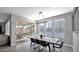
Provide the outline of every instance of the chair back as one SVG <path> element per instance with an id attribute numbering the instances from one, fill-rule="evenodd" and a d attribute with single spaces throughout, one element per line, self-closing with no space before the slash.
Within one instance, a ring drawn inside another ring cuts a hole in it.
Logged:
<path id="1" fill-rule="evenodd" d="M 63 43 L 65 43 L 61 40 L 59 40 L 55 45 L 54 43 L 54 47 L 58 48 L 62 48 L 63 47 Z"/>
<path id="2" fill-rule="evenodd" d="M 35 42 L 34 38 L 30 38 L 31 40 L 31 42 Z"/>
<path id="3" fill-rule="evenodd" d="M 49 45 L 48 43 L 44 41 L 40 41 L 40 44 L 45 47 Z"/>
<path id="4" fill-rule="evenodd" d="M 36 39 L 35 38 L 35 43 L 38 44 L 40 44 L 40 40 Z"/>
<path id="5" fill-rule="evenodd" d="M 61 44 L 60 43 L 60 48 L 64 47 L 63 46 L 63 40 Z"/>

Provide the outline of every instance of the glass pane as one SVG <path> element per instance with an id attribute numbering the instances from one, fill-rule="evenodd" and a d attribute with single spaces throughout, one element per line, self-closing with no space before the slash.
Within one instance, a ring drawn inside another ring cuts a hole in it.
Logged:
<path id="1" fill-rule="evenodd" d="M 48 37 L 52 37 L 53 33 L 52 35 L 52 21 L 48 21 L 46 24 L 46 36 Z"/>
<path id="2" fill-rule="evenodd" d="M 37 31 L 37 35 L 42 35 L 40 34 L 45 35 L 45 23 L 40 23 L 36 25 L 38 26 L 36 27 L 37 29 L 36 33 Z"/>
<path id="3" fill-rule="evenodd" d="M 55 37 L 64 38 L 64 33 L 65 21 L 66 20 L 62 19 L 64 20 L 60 19 L 57 21 L 55 20 L 54 24 L 55 22 L 55 30 L 54 35 Z"/>
<path id="4" fill-rule="evenodd" d="M 46 21 L 48 22 L 37 23 L 36 27 L 37 25 L 36 29 L 37 27 L 36 31 L 37 35 L 43 34 L 42 35 L 44 34 L 45 36 L 53 38 L 54 37 L 60 38 L 64 38 L 64 33 L 65 23 L 65 19 L 56 19 L 58 20 Z"/>

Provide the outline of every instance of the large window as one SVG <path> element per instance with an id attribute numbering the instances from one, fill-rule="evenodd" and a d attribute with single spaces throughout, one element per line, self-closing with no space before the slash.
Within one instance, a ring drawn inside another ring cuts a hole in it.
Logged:
<path id="1" fill-rule="evenodd" d="M 45 32 L 47 37 L 53 37 L 53 28 L 52 23 L 53 25 L 53 21 L 50 21 L 46 22 L 46 32 Z"/>
<path id="2" fill-rule="evenodd" d="M 27 25 L 23 25 L 25 26 L 19 25 L 21 26 L 16 26 L 16 34 L 20 34 L 25 35 L 23 34 L 28 35 L 34 35 L 34 24 L 29 24 Z"/>
<path id="3" fill-rule="evenodd" d="M 64 33 L 65 23 L 65 19 L 56 19 L 58 20 L 46 21 L 48 22 L 37 23 L 37 34 L 40 34 L 38 35 L 43 34 L 45 35 L 45 36 L 53 38 L 53 37 L 64 38 Z"/>
<path id="4" fill-rule="evenodd" d="M 44 36 L 45 32 L 45 23 L 44 22 L 42 23 L 38 23 L 36 29 L 37 27 L 36 31 L 37 30 L 36 32 L 38 36 L 39 35 L 43 34 Z"/>
<path id="5" fill-rule="evenodd" d="M 54 27 L 55 31 L 54 32 L 54 37 L 64 38 L 64 32 L 65 24 L 65 20 L 64 19 L 60 19 L 58 20 L 54 20 L 55 29 Z"/>

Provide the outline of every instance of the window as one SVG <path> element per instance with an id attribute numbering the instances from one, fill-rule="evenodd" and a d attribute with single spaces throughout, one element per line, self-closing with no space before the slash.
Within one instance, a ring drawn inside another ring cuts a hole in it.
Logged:
<path id="1" fill-rule="evenodd" d="M 56 19 L 58 20 L 53 20 L 45 22 L 39 23 L 37 25 L 37 32 L 36 30 L 37 34 L 40 34 L 38 35 L 43 34 L 45 35 L 45 36 L 53 38 L 53 37 L 60 38 L 64 38 L 64 33 L 65 23 L 65 19 Z"/>
<path id="2" fill-rule="evenodd" d="M 39 35 L 43 34 L 44 36 L 45 33 L 45 23 L 38 23 L 37 26 L 37 33 L 36 31 L 37 35 Z"/>
<path id="3" fill-rule="evenodd" d="M 55 37 L 64 38 L 64 33 L 65 21 L 64 19 L 60 19 L 58 20 L 54 20 L 55 28 L 55 29 L 54 35 Z"/>
<path id="4" fill-rule="evenodd" d="M 30 24 L 28 25 L 23 25 L 25 26 L 19 25 L 21 26 L 16 26 L 16 34 L 21 34 L 30 35 L 34 35 L 34 24 Z"/>
<path id="5" fill-rule="evenodd" d="M 52 26 L 53 28 L 52 23 L 52 21 L 48 21 L 46 24 L 46 32 L 45 32 L 47 37 L 52 37 L 53 35 Z"/>

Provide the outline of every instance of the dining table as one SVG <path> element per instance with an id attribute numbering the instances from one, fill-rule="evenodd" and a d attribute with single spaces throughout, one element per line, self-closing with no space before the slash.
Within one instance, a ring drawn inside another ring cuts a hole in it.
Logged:
<path id="1" fill-rule="evenodd" d="M 45 41 L 46 43 L 53 44 L 53 45 L 57 43 L 59 40 L 59 38 L 52 38 L 46 37 L 40 38 L 40 36 L 28 36 L 28 38 L 33 38 L 41 41 Z M 49 45 L 49 52 L 51 52 L 51 49 Z"/>

